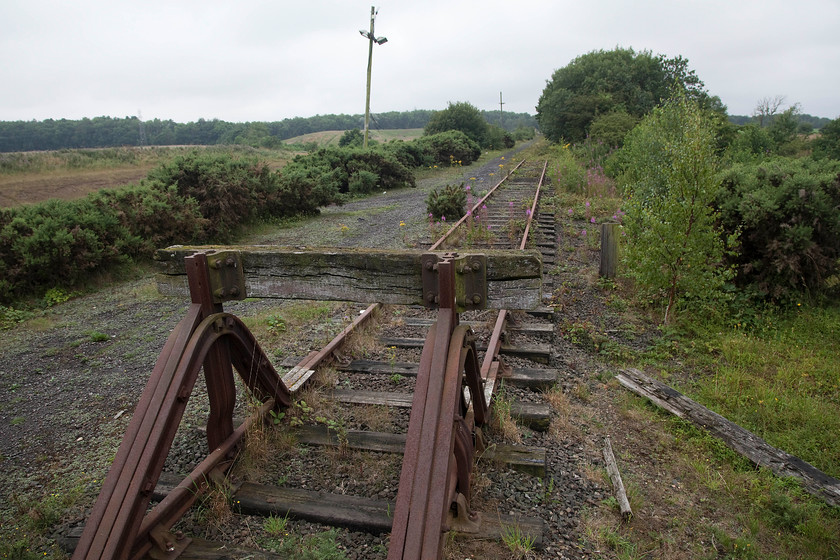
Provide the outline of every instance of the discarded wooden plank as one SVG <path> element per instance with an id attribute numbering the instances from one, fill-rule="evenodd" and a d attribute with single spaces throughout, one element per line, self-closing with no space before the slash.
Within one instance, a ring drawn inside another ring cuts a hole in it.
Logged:
<path id="1" fill-rule="evenodd" d="M 343 527 L 375 533 L 390 532 L 394 502 L 353 496 L 261 485 L 245 482 L 233 491 L 231 502 L 240 514 L 267 516 L 271 515 L 291 517 L 332 526 Z M 507 515 L 488 512 L 481 514 L 481 527 L 477 533 L 460 533 L 455 535 L 460 538 L 493 539 L 500 541 L 509 527 L 518 527 L 523 535 L 532 539 L 536 549 L 542 548 L 543 520 L 534 517 Z M 153 500 L 162 500 L 181 480 L 181 476 L 163 473 L 153 493 Z M 248 558 L 244 556 L 232 555 L 227 558 Z"/>
<path id="2" fill-rule="evenodd" d="M 227 560 L 238 558 L 252 560 L 284 560 L 289 557 L 277 554 L 244 547 L 229 543 L 214 542 L 201 539 L 193 539 L 181 555 L 178 556 L 178 560 Z"/>
<path id="3" fill-rule="evenodd" d="M 834 506 L 840 506 L 840 481 L 799 458 L 772 446 L 758 436 L 703 406 L 670 387 L 646 375 L 638 370 L 630 368 L 615 377 L 621 384 L 638 395 L 646 397 L 659 406 L 678 416 L 701 426 L 720 439 L 729 447 L 759 466 L 768 468 L 778 476 L 797 478 L 805 490 Z"/>
<path id="4" fill-rule="evenodd" d="M 248 515 L 284 515 L 313 522 L 376 533 L 382 533 L 391 531 L 391 515 L 394 511 L 394 502 L 359 497 L 244 483 L 235 494 L 234 501 L 239 512 Z M 481 516 L 481 528 L 477 533 L 457 534 L 457 537 L 501 540 L 507 527 L 518 526 L 523 535 L 534 539 L 535 548 L 542 548 L 543 521 L 538 518 L 487 513 Z"/>
<path id="5" fill-rule="evenodd" d="M 155 258 L 160 264 L 160 272 L 157 276 L 158 290 L 165 295 L 188 296 L 183 257 L 202 251 L 237 251 L 241 255 L 248 297 L 369 302 L 410 305 L 423 303 L 423 288 L 421 272 L 421 253 L 416 251 L 390 251 L 374 249 L 324 248 L 298 248 L 267 246 L 174 246 L 157 251 Z M 531 309 L 540 305 L 542 265 L 537 251 L 481 251 L 487 258 L 487 309 Z"/>
<path id="6" fill-rule="evenodd" d="M 550 344 L 516 345 L 509 345 L 503 344 L 500 349 L 500 354 L 525 358 L 542 363 L 548 363 L 550 359 L 550 352 L 551 348 Z M 415 348 L 422 348 L 425 342 L 424 338 L 412 338 L 380 337 L 380 343 L 388 347 L 392 347 L 406 349 Z M 477 350 L 483 352 L 487 350 L 486 346 L 478 345 Z"/>
<path id="7" fill-rule="evenodd" d="M 351 449 L 402 454 L 405 448 L 406 434 L 349 430 L 345 433 L 339 434 L 325 426 L 301 426 L 294 431 L 299 443 L 337 447 L 343 444 Z M 546 449 L 541 447 L 517 445 L 497 444 L 490 447 L 481 454 L 481 459 L 506 464 L 515 470 L 534 476 L 545 477 L 545 471 Z"/>
<path id="8" fill-rule="evenodd" d="M 619 504 L 620 512 L 622 517 L 625 521 L 629 521 L 632 516 L 632 512 L 618 467 L 611 446 L 610 438 L 608 436 L 605 440 L 605 445 L 603 452 L 607 471 L 611 480 L 616 498 Z"/>
<path id="9" fill-rule="evenodd" d="M 413 395 L 406 393 L 369 391 L 334 390 L 333 397 L 337 400 L 344 403 L 366 405 L 382 405 L 403 408 L 411 408 Z M 546 431 L 550 423 L 550 408 L 548 404 L 519 401 L 512 401 L 511 406 L 511 416 L 519 422 L 536 431 Z"/>
<path id="10" fill-rule="evenodd" d="M 404 362 L 392 362 L 365 360 L 353 360 L 348 364 L 339 366 L 339 370 L 357 373 L 365 373 L 387 375 L 397 374 L 408 377 L 417 376 L 418 363 Z M 503 377 L 505 383 L 513 386 L 540 389 L 551 388 L 556 382 L 560 372 L 556 369 L 520 368 L 512 368 L 511 374 Z"/>
<path id="11" fill-rule="evenodd" d="M 508 332 L 514 332 L 528 335 L 533 334 L 548 334 L 553 333 L 554 329 L 554 325 L 550 323 L 536 323 L 519 326 L 517 325 L 508 324 L 505 330 Z M 403 320 L 403 325 L 414 327 L 428 327 L 435 323 L 435 319 L 418 318 L 410 317 Z M 491 329 L 493 325 L 486 322 L 470 321 L 461 321 L 460 324 L 465 324 L 470 326 L 475 330 L 485 327 Z"/>

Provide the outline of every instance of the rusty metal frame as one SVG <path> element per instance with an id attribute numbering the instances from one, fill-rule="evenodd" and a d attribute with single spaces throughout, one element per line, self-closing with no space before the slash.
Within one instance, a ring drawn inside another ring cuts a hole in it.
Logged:
<path id="1" fill-rule="evenodd" d="M 232 414 L 235 403 L 234 367 L 253 394 L 263 402 L 262 414 L 291 405 L 289 392 L 249 330 L 238 318 L 223 312 L 222 306 L 214 296 L 208 271 L 207 255 L 200 253 L 186 259 L 192 302 L 186 316 L 171 333 L 146 386 L 74 553 L 73 559 L 116 559 L 139 558 L 148 552 L 159 558 L 172 558 L 185 545 L 167 531 L 198 497 L 198 491 L 232 459 L 245 432 L 245 426 L 234 431 Z M 199 372 L 203 367 L 210 404 L 207 435 L 210 454 L 176 491 L 146 515 L 147 508 Z"/>
<path id="2" fill-rule="evenodd" d="M 463 521 L 475 522 L 477 518 L 469 509 L 470 483 L 475 447 L 473 428 L 484 423 L 488 410 L 482 389 L 476 349 L 471 329 L 465 325 L 459 325 L 456 300 L 456 264 L 452 258 L 436 262 L 439 300 L 438 320 L 429 330 L 421 355 L 408 429 L 406 446 L 394 513 L 388 559 L 440 558 L 446 532 L 450 529 L 449 512 L 454 508 Z M 465 382 L 469 391 L 472 415 L 464 393 Z"/>

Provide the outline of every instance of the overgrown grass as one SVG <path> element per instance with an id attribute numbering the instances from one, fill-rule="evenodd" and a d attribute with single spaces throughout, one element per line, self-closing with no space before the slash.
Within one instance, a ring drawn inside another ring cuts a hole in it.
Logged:
<path id="1" fill-rule="evenodd" d="M 698 357 L 711 370 L 709 375 L 699 378 L 692 392 L 699 401 L 731 420 L 758 434 L 772 444 L 811 463 L 828 474 L 840 479 L 840 390 L 840 305 L 820 308 L 803 305 L 788 314 L 768 318 L 764 329 L 745 332 L 737 327 L 733 329 L 704 328 L 697 333 L 701 338 L 693 341 L 693 347 L 704 346 L 705 358 Z"/>

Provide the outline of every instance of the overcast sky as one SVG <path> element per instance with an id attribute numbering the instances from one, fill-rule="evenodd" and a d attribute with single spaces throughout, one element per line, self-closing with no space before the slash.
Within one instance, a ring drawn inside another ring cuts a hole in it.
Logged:
<path id="1" fill-rule="evenodd" d="M 332 113 L 364 113 L 368 43 L 358 32 L 369 27 L 370 0 L 246 0 L 228 1 L 204 0 L 0 0 L 0 120 L 34 120 L 104 116 L 171 119 L 182 122 L 216 118 L 229 121 L 270 121 Z M 597 49 L 630 48 L 686 57 L 711 94 L 719 96 L 731 114 L 751 114 L 760 98 L 785 96 L 786 106 L 798 102 L 803 113 L 832 118 L 840 117 L 840 0 L 675 0 L 671 1 L 567 0 L 468 1 L 450 0 L 381 0 L 374 34 L 388 38 L 387 44 L 374 46 L 371 112 L 446 108 L 447 102 L 467 101 L 481 109 L 498 110 L 501 91 L 507 111 L 535 113 L 535 104 L 552 73 L 580 55 Z"/>

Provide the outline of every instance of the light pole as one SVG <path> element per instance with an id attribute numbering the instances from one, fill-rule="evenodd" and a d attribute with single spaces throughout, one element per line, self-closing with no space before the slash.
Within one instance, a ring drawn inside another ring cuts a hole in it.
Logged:
<path id="1" fill-rule="evenodd" d="M 386 37 L 375 37 L 374 32 L 374 23 L 377 12 L 373 6 L 371 8 L 370 27 L 370 31 L 359 30 L 360 34 L 369 40 L 369 50 L 367 72 L 366 107 L 365 111 L 364 138 L 363 146 L 366 150 L 368 146 L 370 103 L 371 80 L 372 58 L 373 46 L 374 42 L 381 45 L 388 41 Z"/>

